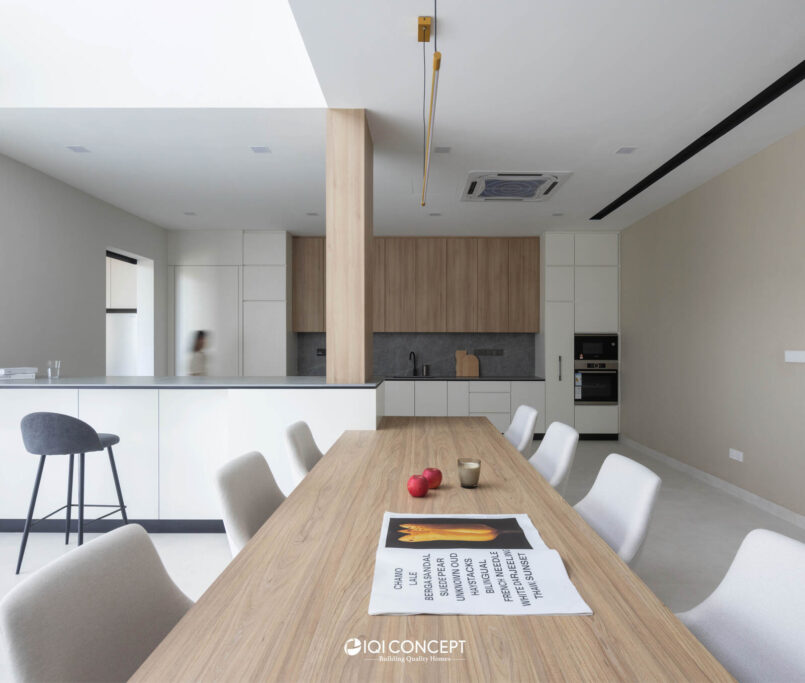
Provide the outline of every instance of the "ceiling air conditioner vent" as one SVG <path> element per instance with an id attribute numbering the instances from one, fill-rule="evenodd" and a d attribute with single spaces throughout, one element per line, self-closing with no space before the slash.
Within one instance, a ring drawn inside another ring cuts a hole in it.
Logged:
<path id="1" fill-rule="evenodd" d="M 505 172 L 472 172 L 468 176 L 461 199 L 465 201 L 543 201 L 551 197 L 571 174 L 566 172 L 539 172 L 527 173 Z"/>

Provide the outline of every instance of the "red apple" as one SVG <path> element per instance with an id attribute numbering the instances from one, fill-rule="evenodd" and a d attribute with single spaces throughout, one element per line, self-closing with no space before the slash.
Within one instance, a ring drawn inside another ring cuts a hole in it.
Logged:
<path id="1" fill-rule="evenodd" d="M 422 475 L 428 482 L 429 488 L 433 489 L 439 487 L 442 481 L 442 472 L 437 468 L 432 468 L 428 467 L 423 471 Z"/>
<path id="2" fill-rule="evenodd" d="M 407 487 L 410 494 L 414 497 L 422 497 L 426 495 L 429 489 L 428 479 L 421 475 L 412 475 L 407 482 Z"/>

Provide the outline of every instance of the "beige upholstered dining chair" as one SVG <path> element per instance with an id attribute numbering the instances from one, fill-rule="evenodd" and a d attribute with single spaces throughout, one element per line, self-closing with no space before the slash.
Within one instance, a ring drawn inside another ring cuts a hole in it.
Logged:
<path id="1" fill-rule="evenodd" d="M 579 433 L 572 427 L 560 422 L 552 422 L 548 428 L 537 450 L 529 460 L 530 464 L 546 479 L 551 486 L 558 489 L 563 488 L 572 467 L 579 438 Z"/>
<path id="2" fill-rule="evenodd" d="M 624 456 L 614 453 L 607 456 L 590 491 L 574 508 L 626 563 L 633 562 L 646 536 L 653 509 L 661 484 L 661 478 L 644 466 Z"/>
<path id="3" fill-rule="evenodd" d="M 521 404 L 517 409 L 509 427 L 504 434 L 505 438 L 521 453 L 524 453 L 533 439 L 538 416 L 538 412 L 535 408 Z"/>
<path id="4" fill-rule="evenodd" d="M 294 485 L 298 485 L 323 456 L 314 439 L 307 423 L 303 421 L 298 421 L 289 426 L 286 430 L 286 445 L 290 460 L 291 469 L 295 480 Z"/>
<path id="5" fill-rule="evenodd" d="M 277 485 L 268 463 L 261 453 L 254 451 L 238 457 L 225 464 L 218 472 L 217 481 L 227 539 L 233 556 L 240 551 L 286 498 Z"/>
<path id="6" fill-rule="evenodd" d="M 14 676 L 19 681 L 127 681 L 194 603 L 171 581 L 146 531 L 139 525 L 129 524 L 101 536 L 53 561 L 14 588 L 0 603 L 0 627 L 5 639 Z"/>
<path id="7" fill-rule="evenodd" d="M 731 565 L 722 581 L 711 595 L 691 610 L 676 615 L 738 681 L 805 681 L 805 633 L 802 628 L 805 615 L 805 543 L 765 529 L 755 529 L 744 538 Z"/>

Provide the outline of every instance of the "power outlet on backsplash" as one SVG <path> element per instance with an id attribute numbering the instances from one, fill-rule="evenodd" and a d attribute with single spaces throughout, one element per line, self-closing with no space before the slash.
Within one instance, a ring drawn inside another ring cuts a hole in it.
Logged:
<path id="1" fill-rule="evenodd" d="M 479 356 L 503 356 L 504 354 L 503 349 L 478 349 L 474 351 L 474 355 Z"/>

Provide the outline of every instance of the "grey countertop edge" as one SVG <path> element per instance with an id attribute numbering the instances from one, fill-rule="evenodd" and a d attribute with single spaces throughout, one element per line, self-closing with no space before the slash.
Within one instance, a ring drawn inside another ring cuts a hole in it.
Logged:
<path id="1" fill-rule="evenodd" d="M 544 381 L 544 377 L 534 376 L 490 376 L 468 377 L 444 376 L 395 376 L 391 377 L 386 377 L 384 381 L 480 381 Z"/>
<path id="2" fill-rule="evenodd" d="M 323 376 L 291 376 L 283 377 L 109 377 L 63 378 L 54 381 L 44 378 L 32 380 L 0 380 L 0 388 L 53 388 L 74 389 L 78 388 L 107 389 L 340 389 L 375 389 L 385 381 L 542 381 L 545 379 L 537 376 L 475 377 L 449 377 L 429 376 L 377 378 L 362 384 L 327 384 Z"/>

